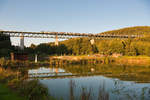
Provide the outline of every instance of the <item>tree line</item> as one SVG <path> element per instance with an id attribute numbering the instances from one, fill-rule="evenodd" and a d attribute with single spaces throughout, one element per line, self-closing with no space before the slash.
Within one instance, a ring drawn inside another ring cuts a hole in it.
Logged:
<path id="1" fill-rule="evenodd" d="M 141 26 L 137 27 L 125 28 L 123 29 L 105 32 L 105 34 L 125 34 L 127 31 L 128 35 L 130 32 L 134 34 L 137 32 L 137 33 L 142 32 L 140 33 L 145 35 L 144 36 L 139 38 L 130 39 L 111 39 L 99 40 L 95 40 L 95 43 L 93 44 L 92 45 L 89 38 L 74 38 L 67 40 L 59 42 L 59 45 L 57 46 L 54 45 L 54 43 L 44 43 L 37 45 L 31 44 L 31 46 L 29 47 L 25 47 L 25 49 L 23 52 L 25 52 L 29 54 L 37 54 L 56 55 L 84 55 L 101 54 L 106 55 L 119 54 L 131 56 L 144 55 L 150 56 L 150 27 L 146 26 L 144 27 L 140 27 Z M 0 56 L 9 56 L 10 52 L 22 52 L 16 46 L 11 46 L 10 37 L 5 35 L 1 35 L 0 38 Z"/>
<path id="2" fill-rule="evenodd" d="M 26 52 L 31 53 L 42 53 L 52 55 L 83 55 L 100 54 L 106 55 L 119 54 L 131 56 L 144 55 L 150 56 L 150 39 L 146 37 L 142 37 L 144 38 L 128 39 L 123 39 L 125 40 L 120 39 L 102 40 L 95 40 L 95 44 L 92 45 L 90 42 L 90 39 L 86 38 L 76 38 L 63 41 L 57 46 L 54 45 L 54 43 L 45 43 L 38 45 L 37 46 L 33 44 L 29 47 L 25 49 Z"/>

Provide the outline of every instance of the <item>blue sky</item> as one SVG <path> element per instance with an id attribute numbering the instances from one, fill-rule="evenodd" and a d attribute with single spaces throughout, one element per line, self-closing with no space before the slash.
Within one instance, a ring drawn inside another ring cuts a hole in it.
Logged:
<path id="1" fill-rule="evenodd" d="M 150 0 L 0 0 L 0 29 L 7 30 L 29 31 L 55 31 L 60 32 L 58 31 L 69 32 L 78 32 L 97 33 L 110 30 L 126 27 L 135 26 L 149 26 L 150 24 Z M 37 44 L 41 42 L 46 42 L 53 41 L 53 39 L 37 39 L 29 38 L 31 39 L 26 38 L 25 40 L 25 44 L 29 46 L 32 42 L 36 44 Z M 12 43 L 16 45 L 20 44 L 19 43 L 19 39 L 17 38 L 12 38 Z"/>

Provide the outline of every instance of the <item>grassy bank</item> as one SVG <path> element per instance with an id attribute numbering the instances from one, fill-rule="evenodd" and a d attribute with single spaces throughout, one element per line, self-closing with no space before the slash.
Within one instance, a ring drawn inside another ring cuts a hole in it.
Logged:
<path id="1" fill-rule="evenodd" d="M 0 93 L 1 93 L 1 90 L 3 95 L 1 97 L 1 94 L 0 94 L 0 98 L 4 98 L 5 99 L 0 99 L 1 100 L 5 100 L 6 97 L 6 100 L 14 100 L 12 99 L 8 99 L 12 97 L 13 98 L 18 98 L 18 99 L 13 99 L 16 100 L 22 100 L 24 99 L 19 99 L 19 97 L 16 97 L 18 96 L 14 94 L 18 94 L 18 95 L 23 97 L 24 98 L 26 99 L 24 100 L 55 100 L 54 98 L 50 97 L 48 91 L 47 87 L 43 86 L 38 80 L 27 80 L 26 77 L 25 73 L 19 72 L 16 68 L 15 70 L 8 68 L 10 69 L 7 69 L 0 67 Z"/>
<path id="2" fill-rule="evenodd" d="M 121 64 L 130 65 L 134 64 L 137 65 L 135 64 L 140 65 L 150 65 L 150 57 L 148 56 L 122 56 L 118 57 L 106 56 L 101 56 L 103 57 L 97 56 L 99 57 L 95 56 L 53 56 L 51 57 L 50 58 L 50 65 L 56 65 L 71 64 L 84 64 L 82 65 L 87 64 L 108 64 L 112 63 Z"/>
<path id="3" fill-rule="evenodd" d="M 78 64 L 82 65 L 91 64 L 97 64 L 102 63 L 103 64 L 107 64 L 111 62 L 113 62 L 113 58 L 109 57 L 100 57 L 92 56 L 83 55 L 79 56 L 51 56 L 49 60 L 49 64 L 52 65 L 59 65 L 74 64 Z"/>
<path id="4" fill-rule="evenodd" d="M 10 90 L 6 85 L 2 84 L 0 84 L 0 100 L 24 100 L 26 99 L 20 96 L 17 96 L 19 95 L 15 93 Z"/>
<path id="5" fill-rule="evenodd" d="M 148 56 L 122 56 L 118 57 L 106 56 L 98 56 L 90 55 L 92 56 L 85 55 L 81 55 L 83 56 L 51 56 L 45 60 L 43 61 L 39 61 L 36 63 L 32 61 L 15 61 L 11 62 L 10 60 L 5 60 L 4 58 L 0 58 L 0 66 L 4 66 L 2 67 L 7 68 L 9 66 L 10 68 L 27 67 L 45 66 L 53 65 L 55 66 L 56 65 L 71 65 L 78 64 L 82 65 L 93 64 L 107 64 L 114 63 L 118 64 L 133 65 L 131 64 L 140 65 L 150 65 L 150 57 Z"/>
<path id="6" fill-rule="evenodd" d="M 117 62 L 119 64 L 131 65 L 135 64 L 133 65 L 150 65 L 150 57 L 148 56 L 123 56 L 121 57 L 115 58 L 115 62 Z"/>

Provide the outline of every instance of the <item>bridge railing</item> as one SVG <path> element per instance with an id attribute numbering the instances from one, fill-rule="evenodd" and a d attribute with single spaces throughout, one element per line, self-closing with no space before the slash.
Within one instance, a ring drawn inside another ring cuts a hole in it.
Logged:
<path id="1" fill-rule="evenodd" d="M 0 34 L 6 34 L 12 37 L 19 37 L 23 35 L 25 37 L 41 38 L 55 38 L 56 34 L 58 37 L 59 38 L 68 38 L 77 37 L 81 37 L 96 38 L 131 38 L 142 37 L 142 35 L 116 35 L 112 34 L 114 35 L 110 34 L 99 34 L 85 33 L 81 33 L 65 32 L 29 32 L 13 31 L 4 31 L 0 30 Z"/>

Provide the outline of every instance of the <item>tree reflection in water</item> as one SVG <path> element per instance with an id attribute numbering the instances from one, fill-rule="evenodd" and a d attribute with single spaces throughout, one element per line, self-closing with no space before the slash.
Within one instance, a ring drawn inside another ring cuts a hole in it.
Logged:
<path id="1" fill-rule="evenodd" d="M 70 65 L 66 66 L 59 66 L 58 69 L 63 69 L 63 76 L 58 70 L 58 75 L 53 76 L 49 76 L 50 78 L 41 79 L 39 80 L 49 88 L 49 92 L 55 97 L 63 97 L 64 100 L 150 100 L 150 77 L 149 79 L 150 73 L 150 66 L 136 66 L 116 65 L 88 65 L 90 66 L 74 65 L 72 66 Z M 48 70 L 52 67 L 47 67 Z M 69 74 L 65 74 L 67 73 L 71 73 L 71 75 Z M 100 82 L 101 84 L 97 83 Z"/>
<path id="2" fill-rule="evenodd" d="M 81 88 L 80 99 L 81 100 L 95 100 L 97 99 L 96 98 L 92 96 L 92 88 L 90 88 L 88 92 L 87 88 L 82 86 Z M 98 99 L 97 100 L 109 100 L 109 93 L 105 90 L 105 86 L 103 83 L 102 87 L 100 86 L 98 95 Z M 74 98 L 77 96 L 74 96 L 75 84 L 76 83 L 72 80 L 70 80 L 70 100 L 77 100 L 77 98 Z"/>
<path id="3" fill-rule="evenodd" d="M 105 84 L 103 82 L 102 88 L 100 85 L 99 91 L 98 100 L 109 100 L 109 94 L 105 89 Z"/>
<path id="4" fill-rule="evenodd" d="M 111 89 L 111 91 L 106 91 L 105 82 L 104 80 L 103 84 L 100 84 L 99 90 L 97 94 L 98 98 L 93 96 L 94 89 L 93 91 L 92 88 L 88 87 L 84 87 L 82 86 L 80 90 L 80 95 L 79 100 L 114 100 L 114 98 L 109 96 L 115 95 L 116 100 L 149 100 L 150 98 L 150 87 L 146 87 L 140 88 L 136 87 L 136 88 L 132 86 L 136 83 L 127 84 L 129 85 L 124 85 L 124 83 L 122 81 L 118 80 L 114 80 L 114 88 Z M 74 95 L 75 90 L 76 86 L 75 81 L 71 80 L 70 81 L 70 100 L 78 100 L 77 96 Z"/>
<path id="5" fill-rule="evenodd" d="M 150 92 L 150 87 L 144 86 L 146 87 L 139 88 L 137 87 L 139 86 L 135 87 L 133 85 L 137 84 L 133 82 L 132 84 L 124 85 L 123 81 L 117 80 L 113 80 L 115 81 L 114 84 L 114 90 L 113 88 L 112 93 L 118 95 L 118 100 L 150 100 L 150 94 L 149 90 Z"/>

